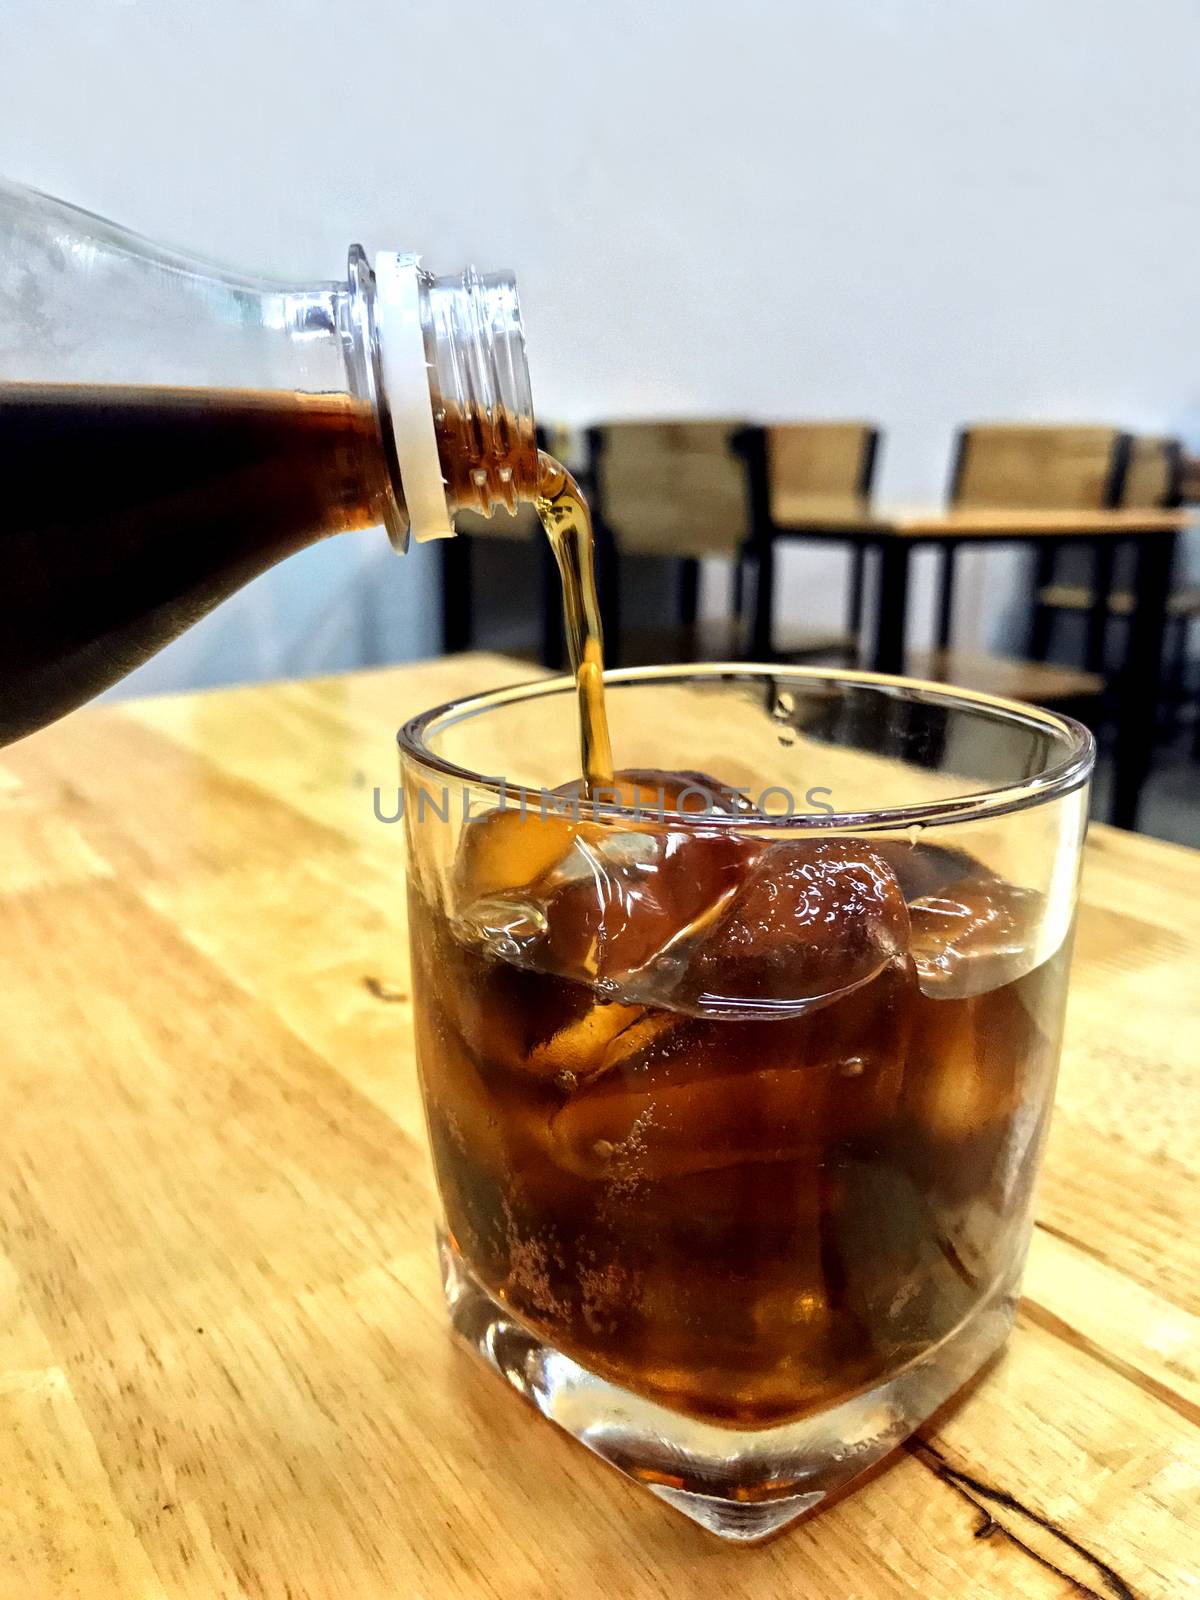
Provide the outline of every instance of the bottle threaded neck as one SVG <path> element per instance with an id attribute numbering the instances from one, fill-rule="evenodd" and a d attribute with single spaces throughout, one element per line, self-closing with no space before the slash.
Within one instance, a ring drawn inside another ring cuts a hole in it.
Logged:
<path id="1" fill-rule="evenodd" d="M 351 392 L 368 401 L 375 412 L 387 477 L 385 519 L 394 547 L 403 552 L 411 535 L 418 540 L 452 535 L 454 512 L 467 509 L 489 516 L 500 506 L 510 511 L 536 497 L 538 472 L 536 438 L 522 321 L 515 283 L 511 273 L 478 274 L 473 268 L 440 278 L 423 270 L 415 256 L 381 252 L 372 271 L 360 246 L 350 248 L 350 290 L 346 307 L 346 362 Z"/>
<path id="2" fill-rule="evenodd" d="M 500 506 L 510 511 L 537 492 L 537 449 L 523 326 L 515 282 L 509 273 L 480 274 L 468 267 L 463 273 L 438 277 L 420 273 L 421 310 L 434 423 L 448 506 L 451 511 L 467 509 L 489 515 Z"/>

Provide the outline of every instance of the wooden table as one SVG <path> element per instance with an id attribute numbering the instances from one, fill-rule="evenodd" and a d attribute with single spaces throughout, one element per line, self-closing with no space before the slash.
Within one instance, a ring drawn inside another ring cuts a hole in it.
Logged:
<path id="1" fill-rule="evenodd" d="M 480 656 L 345 678 L 153 700 L 85 712 L 0 754 L 0 1009 L 5 1053 L 0 1089 L 0 1588 L 4 1600 L 310 1600 L 562 1600 L 816 1600 L 1181 1597 L 1197 1593 L 1200 1379 L 1196 1168 L 1200 855 L 1098 827 L 1090 841 L 1062 1081 L 1023 1307 L 1007 1353 L 979 1385 L 857 1491 L 766 1547 L 726 1549 L 558 1433 L 451 1342 L 439 1301 L 429 1173 L 412 1060 L 400 829 L 374 820 L 372 789 L 389 815 L 395 787 L 394 726 L 419 707 L 512 677 L 512 662 Z"/>
<path id="2" fill-rule="evenodd" d="M 944 651 L 950 643 L 953 597 L 953 554 L 960 545 L 999 542 L 1044 544 L 1049 540 L 1075 540 L 1100 544 L 1106 552 L 1089 621 L 1089 667 L 1103 673 L 1113 559 L 1117 545 L 1128 541 L 1136 551 L 1135 596 L 1123 668 L 1117 681 L 1115 775 L 1111 820 L 1121 827 L 1136 827 L 1140 793 L 1151 763 L 1161 683 L 1161 660 L 1176 536 L 1191 524 L 1190 513 L 1176 510 L 1001 510 L 970 508 L 868 508 L 836 518 L 808 513 L 802 499 L 790 506 L 786 496 L 774 496 L 758 541 L 759 582 L 756 593 L 752 652 L 755 659 L 770 659 L 773 597 L 773 543 L 779 538 L 832 539 L 879 552 L 879 568 L 868 665 L 880 672 L 904 671 L 910 560 L 914 548 L 931 545 L 944 551 L 936 643 Z M 861 621 L 862 587 L 859 564 L 851 604 L 851 624 L 856 635 Z"/>

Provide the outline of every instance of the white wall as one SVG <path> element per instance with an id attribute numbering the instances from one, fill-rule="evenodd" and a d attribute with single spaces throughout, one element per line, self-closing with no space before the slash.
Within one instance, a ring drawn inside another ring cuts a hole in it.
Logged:
<path id="1" fill-rule="evenodd" d="M 954 423 L 977 416 L 1077 417 L 1178 432 L 1200 446 L 1200 324 L 1193 289 L 1200 246 L 1200 98 L 1195 90 L 1200 13 L 1192 0 L 673 0 L 528 0 L 523 3 L 294 0 L 9 0 L 4 9 L 0 169 L 150 233 L 238 263 L 311 277 L 338 274 L 347 242 L 420 249 L 432 266 L 513 265 L 522 287 L 539 411 L 571 420 L 614 414 L 870 415 L 887 427 L 881 493 L 908 501 L 940 495 Z M 381 534 L 300 557 L 146 671 L 155 684 L 329 665 L 432 649 L 431 562 L 391 568 Z M 835 559 L 794 556 L 784 600 L 836 609 Z M 964 620 L 1003 604 L 1003 583 L 965 583 Z M 362 609 L 386 582 L 389 596 L 364 637 Z"/>

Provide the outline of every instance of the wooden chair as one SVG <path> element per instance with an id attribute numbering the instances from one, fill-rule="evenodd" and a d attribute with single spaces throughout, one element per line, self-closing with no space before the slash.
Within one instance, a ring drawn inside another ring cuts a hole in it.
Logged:
<path id="1" fill-rule="evenodd" d="M 715 629 L 701 642 L 698 624 L 701 558 L 718 555 L 738 561 L 750 530 L 745 467 L 736 445 L 745 425 L 737 421 L 626 421 L 593 426 L 586 432 L 586 480 L 597 544 L 598 579 L 604 622 L 607 660 L 613 664 L 737 653 L 732 639 Z M 679 564 L 676 625 L 634 634 L 623 626 L 620 591 L 623 556 L 667 557 Z"/>
<path id="2" fill-rule="evenodd" d="M 1180 503 L 1185 505 L 1200 504 L 1200 456 L 1184 451 L 1179 462 L 1179 483 Z"/>
<path id="3" fill-rule="evenodd" d="M 1119 504 L 1129 440 L 1113 427 L 1026 423 L 975 424 L 959 432 L 950 488 L 950 503 L 961 507 L 1049 509 L 1103 509 Z"/>
<path id="4" fill-rule="evenodd" d="M 1103 660 L 1107 619 L 1127 619 L 1133 612 L 1135 594 L 1114 570 L 1111 550 L 1107 558 L 1097 551 L 1088 582 L 1049 581 L 1038 588 L 1037 605 L 1052 621 L 1057 614 L 1089 614 L 1089 667 Z M 1173 508 L 1183 503 L 1185 459 L 1177 438 L 1141 436 L 1131 439 L 1119 504 L 1131 508 Z M 1167 661 L 1166 683 L 1172 721 L 1186 695 L 1187 646 L 1190 623 L 1200 615 L 1200 585 L 1176 587 L 1168 602 L 1168 637 L 1164 642 Z"/>
<path id="5" fill-rule="evenodd" d="M 952 506 L 994 509 L 1105 509 L 1118 505 L 1127 467 L 1130 440 L 1112 427 L 1045 424 L 978 424 L 959 431 L 948 493 Z M 1036 616 L 1030 658 L 1025 660 L 951 648 L 956 549 L 951 544 L 941 549 L 935 649 L 915 656 L 910 669 L 919 675 L 1043 704 L 1082 706 L 1104 692 L 1103 665 L 1082 670 L 1046 662 L 1041 623 Z M 1051 571 L 1061 540 L 1047 539 L 1038 552 L 1038 575 Z M 1111 551 L 1111 541 L 1100 541 L 1096 548 Z"/>
<path id="6" fill-rule="evenodd" d="M 786 428 L 765 430 L 728 420 L 613 423 L 588 430 L 589 486 L 602 564 L 601 586 L 609 659 L 626 663 L 670 659 L 740 659 L 752 650 L 751 628 L 746 613 L 744 575 L 749 568 L 756 583 L 770 585 L 773 567 L 768 518 L 758 504 L 769 458 L 775 462 L 779 485 L 839 501 L 860 493 L 874 447 L 866 450 L 863 425 L 853 424 L 853 439 L 841 425 Z M 626 555 L 650 555 L 675 559 L 681 568 L 676 626 L 634 633 L 621 627 L 618 594 L 620 562 Z M 721 556 L 734 563 L 734 602 L 730 618 L 698 622 L 701 560 Z M 806 631 L 777 641 L 776 654 L 793 657 L 843 651 L 853 642 L 842 631 Z"/>
<path id="7" fill-rule="evenodd" d="M 1127 465 L 1120 502 L 1122 506 L 1138 508 L 1172 508 L 1180 505 L 1183 462 L 1183 452 L 1179 441 L 1175 438 L 1136 436 L 1131 439 Z"/>
<path id="8" fill-rule="evenodd" d="M 1077 561 L 1085 555 L 1090 564 L 1091 585 L 1070 585 L 1084 601 L 1077 609 L 1092 612 L 1085 658 L 1088 670 L 1103 671 L 1107 615 L 1103 605 L 1093 606 L 1092 595 L 1111 590 L 1115 549 L 1113 541 L 1099 541 L 1087 551 L 1049 540 L 1038 552 L 1029 651 L 1033 658 L 1044 661 L 1049 652 L 1054 624 L 1062 607 L 1052 593 L 1064 559 Z M 1157 464 L 1144 446 L 1123 435 L 1114 469 L 1115 476 L 1104 504 L 1109 506 L 1159 504 L 1157 495 L 1167 487 L 1158 483 Z M 1135 496 L 1148 493 L 1152 498 L 1129 498 L 1131 489 Z"/>
<path id="9" fill-rule="evenodd" d="M 868 515 L 880 440 L 879 427 L 867 422 L 807 422 L 771 425 L 766 431 L 766 457 L 770 523 L 773 528 L 828 518 L 830 525 L 858 520 Z M 861 545 L 852 546 L 845 633 L 840 647 L 856 655 L 862 619 L 865 553 Z"/>

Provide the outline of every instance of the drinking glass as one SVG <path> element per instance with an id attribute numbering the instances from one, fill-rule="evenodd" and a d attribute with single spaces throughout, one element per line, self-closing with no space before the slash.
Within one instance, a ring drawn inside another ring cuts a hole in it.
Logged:
<path id="1" fill-rule="evenodd" d="M 1043 709 L 895 677 L 776 666 L 719 665 L 615 671 L 605 678 L 613 747 L 622 766 L 611 789 L 582 792 L 574 684 L 557 678 L 477 696 L 424 713 L 401 731 L 417 1055 L 442 1213 L 440 1243 L 449 1316 L 458 1335 L 541 1411 L 609 1462 L 718 1535 L 754 1541 L 813 1508 L 907 1437 L 1000 1347 L 1013 1320 L 1057 1066 L 1094 742 L 1082 725 Z"/>

